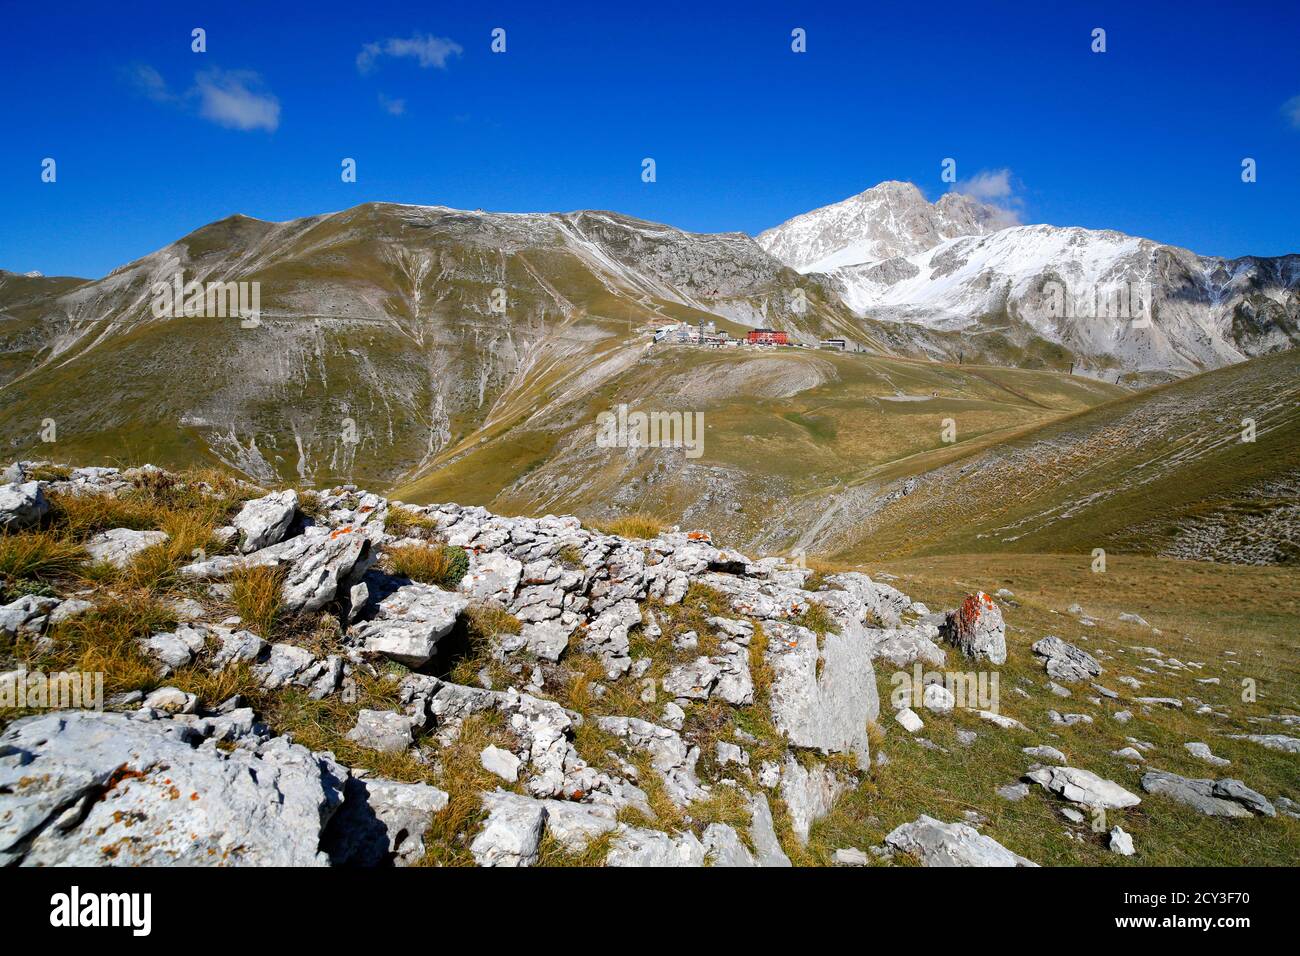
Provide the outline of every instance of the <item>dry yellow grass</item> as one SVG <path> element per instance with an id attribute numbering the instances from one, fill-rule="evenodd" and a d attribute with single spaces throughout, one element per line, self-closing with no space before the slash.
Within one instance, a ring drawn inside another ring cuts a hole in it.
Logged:
<path id="1" fill-rule="evenodd" d="M 73 574 L 87 556 L 82 547 L 50 531 L 38 531 L 0 535 L 0 584 L 22 580 L 50 581 Z"/>
<path id="2" fill-rule="evenodd" d="M 410 510 L 400 506 L 390 506 L 385 521 L 385 532 L 398 537 L 411 537 L 430 538 L 437 532 L 437 522 L 426 514 Z"/>
<path id="3" fill-rule="evenodd" d="M 449 589 L 457 587 L 468 568 L 468 557 L 464 549 L 439 544 L 425 545 L 399 545 L 389 549 L 386 556 L 387 565 L 392 574 L 418 582 L 432 584 Z"/>
<path id="4" fill-rule="evenodd" d="M 639 512 L 615 519 L 609 522 L 602 523 L 596 528 L 602 533 L 635 539 L 653 539 L 663 532 L 667 526 L 663 520 L 649 513 Z"/>
<path id="5" fill-rule="evenodd" d="M 269 566 L 254 566 L 240 569 L 229 577 L 232 588 L 231 600 L 245 627 L 267 640 L 273 640 L 278 631 L 284 606 L 281 588 L 285 573 L 283 569 Z"/>

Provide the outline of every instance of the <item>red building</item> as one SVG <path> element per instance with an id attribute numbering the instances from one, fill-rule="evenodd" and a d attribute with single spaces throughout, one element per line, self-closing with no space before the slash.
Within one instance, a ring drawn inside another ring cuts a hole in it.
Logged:
<path id="1" fill-rule="evenodd" d="M 747 338 L 748 344 L 788 345 L 788 337 L 786 332 L 760 328 L 749 331 Z"/>

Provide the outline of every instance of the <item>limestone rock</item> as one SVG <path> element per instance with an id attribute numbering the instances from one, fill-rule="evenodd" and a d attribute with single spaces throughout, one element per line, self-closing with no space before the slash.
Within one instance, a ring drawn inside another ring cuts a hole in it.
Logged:
<path id="1" fill-rule="evenodd" d="M 1185 778 L 1168 772 L 1153 770 L 1144 774 L 1141 781 L 1143 789 L 1149 793 L 1162 794 L 1191 807 L 1204 815 L 1244 818 L 1254 815 L 1276 816 L 1275 808 L 1265 797 L 1245 786 L 1241 781 L 1233 779 L 1214 780 Z"/>
<path id="2" fill-rule="evenodd" d="M 49 713 L 15 721 L 0 734 L 0 862 L 33 865 L 97 866 L 101 865 L 298 866 L 327 864 L 327 856 L 319 850 L 321 831 L 341 802 L 345 771 L 326 755 L 316 755 L 281 738 L 227 753 L 211 746 L 197 747 L 203 737 L 187 725 L 168 719 L 144 719 L 120 713 L 74 711 Z"/>
<path id="3" fill-rule="evenodd" d="M 361 746 L 382 752 L 393 753 L 404 751 L 413 743 L 412 721 L 410 717 L 390 711 L 363 709 L 359 711 L 355 726 L 347 733 L 346 737 Z"/>
<path id="4" fill-rule="evenodd" d="M 352 634 L 369 652 L 380 653 L 410 667 L 420 667 L 432 658 L 439 642 L 452 631 L 460 614 L 468 605 L 468 598 L 428 584 L 413 583 L 400 587 L 381 601 L 374 619 L 354 626 Z"/>
<path id="5" fill-rule="evenodd" d="M 161 531 L 141 531 L 124 528 L 119 528 L 105 531 L 92 537 L 84 546 L 92 562 L 103 562 L 119 569 L 125 569 L 142 552 L 167 540 L 169 535 Z"/>
<path id="6" fill-rule="evenodd" d="M 968 595 L 958 609 L 949 611 L 940 632 L 941 639 L 959 649 L 968 657 L 978 660 L 987 660 L 994 664 L 1004 664 L 1006 660 L 1005 624 L 1000 610 L 992 598 L 982 591 L 972 595 Z"/>
<path id="7" fill-rule="evenodd" d="M 1052 679 L 1070 682 L 1083 682 L 1102 673 L 1102 667 L 1093 656 L 1056 636 L 1048 636 L 1034 643 L 1031 648 L 1034 654 L 1044 659 L 1047 672 Z"/>
<path id="8" fill-rule="evenodd" d="M 1140 798 L 1112 782 L 1104 779 L 1089 771 L 1078 768 L 1064 767 L 1046 767 L 1026 774 L 1027 778 L 1069 801 L 1091 807 L 1107 809 L 1120 809 L 1140 804 Z"/>
<path id="9" fill-rule="evenodd" d="M 262 498 L 246 501 L 230 525 L 240 534 L 238 549 L 241 553 L 247 554 L 278 543 L 284 539 L 297 512 L 299 501 L 296 490 L 289 489 L 272 493 Z"/>
<path id="10" fill-rule="evenodd" d="M 483 750 L 480 756 L 480 762 L 483 768 L 510 783 L 514 783 L 517 779 L 521 762 L 517 756 L 509 751 L 490 744 Z"/>
<path id="11" fill-rule="evenodd" d="M 332 818 L 323 837 L 322 846 L 334 865 L 349 865 L 369 867 L 389 864 L 410 865 L 418 862 L 425 854 L 424 834 L 435 814 L 444 810 L 449 801 L 448 793 L 426 784 L 397 782 L 380 778 L 353 778 L 347 781 L 343 806 Z"/>
<path id="12" fill-rule="evenodd" d="M 1012 852 L 992 838 L 982 834 L 969 825 L 960 823 L 943 823 L 927 815 L 922 815 L 916 821 L 898 826 L 885 837 L 885 844 L 895 850 L 916 857 L 924 867 L 991 867 L 1036 866 L 1038 865 Z"/>
<path id="13" fill-rule="evenodd" d="M 700 867 L 705 864 L 706 848 L 690 831 L 671 835 L 658 831 L 620 825 L 606 860 L 606 865 L 612 867 Z"/>
<path id="14" fill-rule="evenodd" d="M 14 532 L 37 524 L 49 511 L 49 503 L 45 496 L 40 481 L 0 483 L 0 532 Z"/>
<path id="15" fill-rule="evenodd" d="M 497 791 L 483 795 L 482 800 L 488 815 L 480 831 L 471 843 L 470 850 L 479 866 L 525 867 L 535 864 L 547 817 L 545 802 L 498 789 Z"/>

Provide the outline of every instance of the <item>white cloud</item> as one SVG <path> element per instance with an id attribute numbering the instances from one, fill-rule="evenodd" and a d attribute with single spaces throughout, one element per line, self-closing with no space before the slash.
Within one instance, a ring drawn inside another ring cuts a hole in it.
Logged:
<path id="1" fill-rule="evenodd" d="M 969 197 L 994 208 L 1001 214 L 1001 222 L 1007 226 L 1020 224 L 1023 200 L 1017 193 L 1017 185 L 1009 168 L 980 171 L 968 179 L 960 181 L 954 184 L 951 191 Z"/>
<path id="2" fill-rule="evenodd" d="M 148 64 L 136 64 L 123 71 L 126 79 L 139 94 L 156 103 L 173 106 L 186 112 L 197 112 L 203 118 L 225 127 L 246 131 L 260 129 L 273 131 L 279 126 L 280 106 L 278 99 L 265 88 L 260 76 L 254 71 L 228 71 L 213 69 L 197 73 L 194 78 L 194 85 L 182 93 L 174 92 L 158 70 Z"/>
<path id="3" fill-rule="evenodd" d="M 378 101 L 381 109 L 393 116 L 399 116 L 404 114 L 406 109 L 406 101 L 400 98 L 396 99 L 392 99 L 386 96 L 382 93 L 378 93 Z"/>
<path id="4" fill-rule="evenodd" d="M 201 116 L 225 127 L 243 130 L 266 129 L 269 133 L 278 127 L 280 115 L 279 101 L 274 95 L 263 91 L 260 77 L 252 71 L 225 71 L 214 69 L 196 75 L 196 91 L 200 99 L 199 111 Z"/>
<path id="5" fill-rule="evenodd" d="M 1293 127 L 1300 129 L 1300 94 L 1288 100 L 1282 107 L 1282 110 Z"/>
<path id="6" fill-rule="evenodd" d="M 449 58 L 463 53 L 463 48 L 452 39 L 416 34 L 408 38 L 392 38 L 365 44 L 356 59 L 357 69 L 363 74 L 372 71 L 381 57 L 412 58 L 417 60 L 421 68 L 435 67 L 439 69 L 445 69 Z"/>
<path id="7" fill-rule="evenodd" d="M 139 93 L 156 102 L 163 103 L 174 102 L 179 98 L 170 91 L 167 83 L 158 70 L 148 64 L 137 64 L 127 69 L 126 73 L 129 80 Z"/>

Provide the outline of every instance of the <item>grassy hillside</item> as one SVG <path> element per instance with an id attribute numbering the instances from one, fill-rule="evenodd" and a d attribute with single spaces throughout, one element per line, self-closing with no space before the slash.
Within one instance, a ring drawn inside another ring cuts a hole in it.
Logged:
<path id="1" fill-rule="evenodd" d="M 926 470 L 909 493 L 864 516 L 852 540 L 841 540 L 833 550 L 846 561 L 893 555 L 983 552 L 1091 552 L 1092 548 L 1254 563 L 1296 561 L 1300 539 L 1300 353 L 1286 352 L 1197 376 L 1085 410 Z M 1255 421 L 1255 441 L 1242 440 L 1245 419 Z"/>
<path id="2" fill-rule="evenodd" d="M 637 353 L 614 373 L 567 389 L 540 383 L 497 405 L 505 411 L 490 427 L 451 447 L 430 462 L 420 477 L 397 488 L 394 494 L 411 501 L 478 502 L 499 511 L 523 513 L 572 512 L 598 521 L 626 511 L 649 511 L 669 521 L 715 528 L 733 542 L 756 546 L 786 547 L 817 519 L 823 501 L 841 487 L 930 456 L 945 458 L 1125 393 L 1115 386 L 1049 373 L 950 365 L 880 356 L 786 349 L 762 352 L 660 345 Z M 704 425 L 703 455 L 691 460 L 679 449 L 610 449 L 596 447 L 596 416 L 621 404 L 632 410 L 702 412 Z M 944 443 L 944 419 L 962 420 L 956 444 Z"/>

